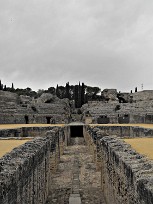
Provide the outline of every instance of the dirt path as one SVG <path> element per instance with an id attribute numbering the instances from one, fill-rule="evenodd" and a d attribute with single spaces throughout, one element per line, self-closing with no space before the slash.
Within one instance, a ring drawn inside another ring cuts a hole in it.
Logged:
<path id="1" fill-rule="evenodd" d="M 81 197 L 81 203 L 84 204 L 105 204 L 102 191 L 101 192 L 100 185 L 100 181 L 101 179 L 100 172 L 97 172 L 96 169 L 95 165 L 92 161 L 92 157 L 89 153 L 88 149 L 87 148 L 84 144 L 80 145 L 77 145 L 83 142 L 81 141 L 80 143 L 80 139 L 76 138 L 75 141 L 71 141 L 73 145 L 69 146 L 65 149 L 64 154 L 61 158 L 60 164 L 59 164 L 57 172 L 53 175 L 52 182 L 52 189 L 49 196 L 48 200 L 46 204 L 56 203 L 57 204 L 68 204 L 69 202 L 69 198 L 70 194 L 75 193 L 79 193 Z M 75 174 L 77 177 L 77 173 L 79 176 L 79 180 L 75 179 Z"/>

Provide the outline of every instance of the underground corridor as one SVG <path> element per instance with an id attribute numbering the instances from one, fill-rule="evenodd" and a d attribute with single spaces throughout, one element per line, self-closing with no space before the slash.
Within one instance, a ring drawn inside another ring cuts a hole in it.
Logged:
<path id="1" fill-rule="evenodd" d="M 56 172 L 52 175 L 52 179 L 51 186 L 48 198 L 46 204 L 88 204 L 106 204 L 105 201 L 103 192 L 101 188 L 101 172 L 96 169 L 96 165 L 93 160 L 93 155 L 89 151 L 88 147 L 85 143 L 84 132 L 84 124 L 71 124 L 69 127 L 70 144 L 65 148 L 63 155 L 60 158 L 60 163 L 58 164 L 58 168 Z"/>
<path id="2" fill-rule="evenodd" d="M 73 126 L 70 126 L 70 136 L 71 138 L 80 137 L 84 137 L 83 132 L 83 125 L 77 125 Z"/>

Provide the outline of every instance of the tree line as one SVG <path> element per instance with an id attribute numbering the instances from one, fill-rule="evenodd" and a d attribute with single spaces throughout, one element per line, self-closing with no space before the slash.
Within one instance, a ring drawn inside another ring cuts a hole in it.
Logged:
<path id="1" fill-rule="evenodd" d="M 19 95 L 25 95 L 36 98 L 40 97 L 43 93 L 50 93 L 57 96 L 59 99 L 67 98 L 70 100 L 74 100 L 76 109 L 77 108 L 80 108 L 81 106 L 89 101 L 96 100 L 101 100 L 101 96 L 97 94 L 101 92 L 101 89 L 98 87 L 94 87 L 86 85 L 84 83 L 75 85 L 70 85 L 68 81 L 65 86 L 60 86 L 57 84 L 56 88 L 54 87 L 50 87 L 46 90 L 42 89 L 39 89 L 37 92 L 28 87 L 24 89 L 18 88 L 16 88 L 15 90 L 13 82 L 11 87 L 7 87 L 7 86 L 2 84 L 0 79 L 0 90 L 13 92 Z"/>

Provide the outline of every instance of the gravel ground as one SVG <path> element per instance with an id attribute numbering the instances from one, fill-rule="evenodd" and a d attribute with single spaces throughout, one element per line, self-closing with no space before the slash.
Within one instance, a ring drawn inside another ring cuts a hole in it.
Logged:
<path id="1" fill-rule="evenodd" d="M 52 189 L 49 195 L 48 200 L 46 204 L 56 203 L 57 204 L 68 204 L 69 202 L 69 197 L 72 192 L 72 185 L 74 170 L 75 172 L 74 166 L 74 162 L 77 158 L 77 163 L 79 171 L 79 192 L 81 196 L 81 200 L 82 204 L 105 204 L 103 194 L 100 187 L 100 183 L 101 177 L 100 172 L 97 172 L 96 169 L 95 165 L 92 161 L 92 157 L 89 153 L 87 146 L 84 145 L 83 138 L 76 138 L 72 140 L 72 145 L 67 147 L 65 150 L 60 162 L 57 172 L 53 175 L 52 180 Z"/>

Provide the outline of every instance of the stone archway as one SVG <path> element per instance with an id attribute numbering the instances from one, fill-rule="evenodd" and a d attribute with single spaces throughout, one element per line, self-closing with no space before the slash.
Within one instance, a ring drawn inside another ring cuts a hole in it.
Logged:
<path id="1" fill-rule="evenodd" d="M 29 118 L 26 114 L 24 118 L 25 118 L 25 123 L 28 124 L 29 124 Z"/>
<path id="2" fill-rule="evenodd" d="M 51 117 L 47 116 L 46 119 L 47 120 L 47 124 L 50 124 L 51 122 Z"/>
<path id="3" fill-rule="evenodd" d="M 80 137 L 84 137 L 83 133 L 83 129 L 84 123 L 78 122 L 73 122 L 69 124 L 70 126 L 70 136 L 71 138 Z"/>
<path id="4" fill-rule="evenodd" d="M 71 126 L 70 129 L 70 134 L 71 138 L 74 137 L 83 137 L 83 126 Z"/>

